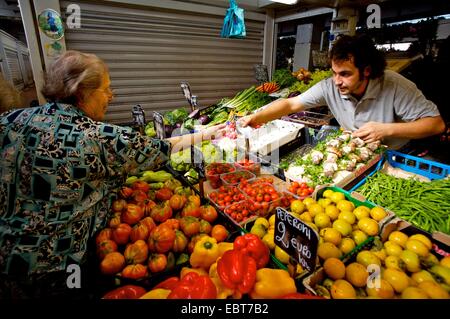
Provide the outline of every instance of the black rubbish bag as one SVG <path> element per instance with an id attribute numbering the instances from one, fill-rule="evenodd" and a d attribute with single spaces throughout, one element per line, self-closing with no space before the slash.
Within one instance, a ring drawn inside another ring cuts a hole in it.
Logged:
<path id="1" fill-rule="evenodd" d="M 223 27 L 221 33 L 221 37 L 226 38 L 243 38 L 246 36 L 246 32 L 244 18 L 244 9 L 238 7 L 235 0 L 230 0 L 230 8 L 228 8 L 224 21 Z"/>

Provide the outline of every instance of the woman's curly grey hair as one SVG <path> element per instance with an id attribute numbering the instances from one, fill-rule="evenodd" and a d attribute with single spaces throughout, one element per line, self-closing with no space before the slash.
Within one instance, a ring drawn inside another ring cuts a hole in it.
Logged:
<path id="1" fill-rule="evenodd" d="M 17 107 L 22 107 L 22 103 L 20 93 L 16 88 L 2 77 L 1 72 L 0 75 L 0 113 L 2 113 L 12 108 Z"/>
<path id="2" fill-rule="evenodd" d="M 45 97 L 51 101 L 76 103 L 85 96 L 87 92 L 97 89 L 101 86 L 103 75 L 108 72 L 108 68 L 104 61 L 95 55 L 72 50 L 68 50 L 54 61 L 45 75 L 45 83 L 42 92 Z"/>

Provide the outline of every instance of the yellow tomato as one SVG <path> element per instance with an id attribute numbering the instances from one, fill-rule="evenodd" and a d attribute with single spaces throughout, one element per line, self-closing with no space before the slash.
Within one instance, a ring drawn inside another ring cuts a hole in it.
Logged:
<path id="1" fill-rule="evenodd" d="M 364 206 L 359 206 L 353 210 L 353 212 L 357 219 L 359 220 L 366 217 L 369 217 L 370 209 L 368 207 Z"/>
<path id="2" fill-rule="evenodd" d="M 363 218 L 358 221 L 358 225 L 359 229 L 366 233 L 366 234 L 370 236 L 374 236 L 378 234 L 379 230 L 379 226 L 377 222 L 374 220 L 370 218 L 366 217 L 367 218 Z"/>
<path id="3" fill-rule="evenodd" d="M 432 243 L 430 239 L 426 236 L 423 234 L 414 234 L 408 237 L 410 238 L 408 239 L 412 240 L 416 240 L 420 241 L 429 249 L 433 248 L 432 247 Z"/>
<path id="4" fill-rule="evenodd" d="M 331 194 L 332 195 L 335 193 L 330 189 L 328 189 L 324 191 L 322 196 L 326 198 L 331 198 Z"/>
<path id="5" fill-rule="evenodd" d="M 369 214 L 370 214 L 370 217 L 379 222 L 380 221 L 387 216 L 387 215 L 386 211 L 382 208 L 378 206 L 376 206 L 372 208 Z"/>
<path id="6" fill-rule="evenodd" d="M 404 299 L 428 299 L 428 295 L 421 289 L 417 287 L 407 287 L 406 289 L 402 291 L 401 298 Z"/>
<path id="7" fill-rule="evenodd" d="M 350 238 L 343 238 L 341 241 L 340 245 L 339 243 L 339 248 L 343 254 L 346 254 L 353 250 L 356 246 L 355 242 Z"/>
<path id="8" fill-rule="evenodd" d="M 322 228 L 329 227 L 331 224 L 330 218 L 327 214 L 323 213 L 317 213 L 314 218 L 314 222 L 317 227 Z"/>
<path id="9" fill-rule="evenodd" d="M 333 299 L 352 299 L 356 298 L 356 294 L 355 290 L 351 284 L 347 281 L 342 279 L 340 279 L 333 282 L 331 289 L 331 295 Z"/>
<path id="10" fill-rule="evenodd" d="M 446 268 L 450 268 L 450 256 L 448 256 L 444 257 L 444 258 L 440 260 L 440 265 L 446 267 Z"/>
<path id="11" fill-rule="evenodd" d="M 355 215 L 350 211 L 343 211 L 338 215 L 338 219 L 340 219 L 344 220 L 350 224 L 351 225 L 353 225 L 355 223 L 356 219 Z"/>
<path id="12" fill-rule="evenodd" d="M 399 231 L 394 231 L 389 235 L 388 240 L 399 245 L 404 248 L 406 248 L 406 243 L 408 239 L 408 236 L 405 234 Z"/>
<path id="13" fill-rule="evenodd" d="M 406 243 L 406 248 L 409 250 L 414 252 L 418 255 L 423 257 L 427 257 L 429 254 L 429 250 L 426 245 L 422 242 L 418 240 L 409 238 L 407 242 Z"/>
<path id="14" fill-rule="evenodd" d="M 371 252 L 367 250 L 360 251 L 357 255 L 356 261 L 366 267 L 372 264 L 374 264 L 380 266 L 381 266 L 381 262 L 378 257 L 377 257 Z"/>
<path id="15" fill-rule="evenodd" d="M 386 280 L 394 289 L 397 293 L 401 293 L 404 290 L 409 286 L 409 281 L 408 277 L 404 272 L 394 269 L 385 269 L 382 273 L 382 279 Z"/>
<path id="16" fill-rule="evenodd" d="M 355 209 L 355 205 L 351 202 L 347 200 L 343 199 L 345 200 L 339 200 L 341 201 L 337 202 L 336 207 L 342 212 L 347 211 L 351 212 Z"/>
<path id="17" fill-rule="evenodd" d="M 325 207 L 325 213 L 329 216 L 332 221 L 336 220 L 338 217 L 340 212 L 339 211 L 335 205 L 329 205 Z"/>
<path id="18" fill-rule="evenodd" d="M 332 227 L 338 231 L 344 236 L 348 236 L 350 234 L 352 230 L 352 226 L 347 222 L 343 220 L 339 219 L 338 219 L 333 222 L 333 226 Z"/>
<path id="19" fill-rule="evenodd" d="M 380 283 L 379 287 L 371 287 L 373 288 L 366 287 L 366 291 L 369 297 L 379 297 L 385 299 L 389 299 L 394 297 L 395 293 L 393 287 L 386 280 L 382 279 L 381 278 L 379 283 Z"/>
<path id="20" fill-rule="evenodd" d="M 406 268 L 408 271 L 413 273 L 421 270 L 420 262 L 419 257 L 415 252 L 408 250 L 404 250 L 399 256 L 406 266 Z"/>
<path id="21" fill-rule="evenodd" d="M 397 256 L 391 255 L 392 256 L 387 256 L 384 262 L 386 268 L 391 269 L 395 269 L 400 271 L 404 271 L 403 270 L 405 266 L 403 262 L 400 258 L 401 257 Z"/>
<path id="22" fill-rule="evenodd" d="M 322 236 L 325 242 L 329 242 L 337 246 L 338 245 L 341 243 L 342 236 L 340 232 L 333 228 L 324 228 L 323 231 L 323 236 Z"/>
<path id="23" fill-rule="evenodd" d="M 367 234 L 360 230 L 354 230 L 351 234 L 352 239 L 354 240 L 357 245 L 361 244 L 363 242 L 368 238 Z"/>
<path id="24" fill-rule="evenodd" d="M 387 255 L 392 256 L 400 256 L 400 255 L 403 250 L 401 246 L 394 242 L 389 240 L 384 243 L 384 247 L 386 251 Z"/>
<path id="25" fill-rule="evenodd" d="M 330 197 L 330 198 L 333 202 L 337 204 L 340 201 L 345 199 L 345 195 L 342 193 L 338 192 L 334 192 Z"/>

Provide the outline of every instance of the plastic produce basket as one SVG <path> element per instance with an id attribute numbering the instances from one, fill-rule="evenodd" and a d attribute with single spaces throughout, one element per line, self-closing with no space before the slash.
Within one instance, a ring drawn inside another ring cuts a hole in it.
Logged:
<path id="1" fill-rule="evenodd" d="M 206 177 L 210 184 L 212 188 L 216 189 L 220 187 L 222 184 L 221 175 L 225 173 L 233 172 L 237 169 L 230 163 L 212 163 L 207 166 L 206 165 L 205 173 Z M 216 172 L 218 173 L 213 173 Z"/>
<path id="2" fill-rule="evenodd" d="M 223 185 L 228 186 L 234 186 L 239 184 L 243 179 L 249 181 L 253 180 L 256 176 L 251 172 L 247 170 L 235 170 L 237 171 L 221 174 L 220 177 Z"/>
<path id="3" fill-rule="evenodd" d="M 384 161 L 388 161 L 391 166 L 395 168 L 399 168 L 405 171 L 421 175 L 426 177 L 431 180 L 438 179 L 442 179 L 446 177 L 450 174 L 450 165 L 443 164 L 441 163 L 428 160 L 418 157 L 406 154 L 391 150 L 388 150 L 385 154 L 384 158 L 378 162 L 376 169 L 354 186 L 350 191 L 354 191 L 359 188 L 366 182 L 367 178 L 371 176 L 381 169 Z"/>

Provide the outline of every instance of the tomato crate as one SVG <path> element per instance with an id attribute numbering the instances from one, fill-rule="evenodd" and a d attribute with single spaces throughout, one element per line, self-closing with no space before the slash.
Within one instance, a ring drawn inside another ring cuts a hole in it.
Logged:
<path id="1" fill-rule="evenodd" d="M 212 188 L 216 189 L 223 185 L 222 184 L 221 176 L 222 174 L 236 171 L 236 169 L 233 164 L 229 163 L 212 163 L 208 165 L 207 165 L 205 169 L 205 172 L 206 178 L 209 182 Z"/>
<path id="2" fill-rule="evenodd" d="M 233 186 L 237 185 L 243 181 L 244 180 L 248 181 L 252 181 L 257 176 L 251 172 L 247 170 L 236 170 L 236 171 L 228 173 L 221 174 L 220 177 L 223 185 L 228 186 Z"/>
<path id="3" fill-rule="evenodd" d="M 282 192 L 278 190 L 278 189 L 275 185 L 267 183 L 252 183 L 244 185 L 239 185 L 240 190 L 242 191 L 247 198 L 254 206 L 258 216 L 264 217 L 268 216 L 275 211 L 276 207 L 279 207 L 281 203 L 281 199 L 283 196 Z"/>
<path id="4" fill-rule="evenodd" d="M 238 227 L 245 228 L 246 223 L 254 220 L 257 218 L 261 208 L 257 209 L 249 199 L 245 199 L 238 202 L 235 202 L 229 205 L 223 210 L 225 215 Z"/>
<path id="5" fill-rule="evenodd" d="M 260 162 L 253 160 L 247 160 L 243 159 L 245 160 L 241 160 L 234 163 L 235 167 L 239 170 L 246 170 L 252 172 L 255 176 L 259 176 L 261 173 L 261 162 Z"/>
<path id="6" fill-rule="evenodd" d="M 376 204 L 366 200 L 364 196 L 356 192 L 350 192 L 338 187 L 334 186 L 329 186 L 323 185 L 325 186 L 318 186 L 312 195 L 313 199 L 317 200 L 323 197 L 323 195 L 326 190 L 331 190 L 334 192 L 338 192 L 344 195 L 345 199 L 353 203 L 355 207 L 362 206 L 369 207 L 367 208 L 371 209 L 377 206 L 380 207 L 380 206 Z M 395 217 L 394 213 L 382 207 L 381 208 L 385 210 L 387 214 L 383 219 L 378 222 L 380 231 L 385 224 Z"/>
<path id="7" fill-rule="evenodd" d="M 237 202 L 246 199 L 245 195 L 242 192 L 237 186 L 225 186 L 223 185 L 219 187 L 219 189 L 211 192 L 207 195 L 208 199 L 216 205 L 220 210 L 224 210 L 226 206 L 230 205 L 233 202 Z"/>

